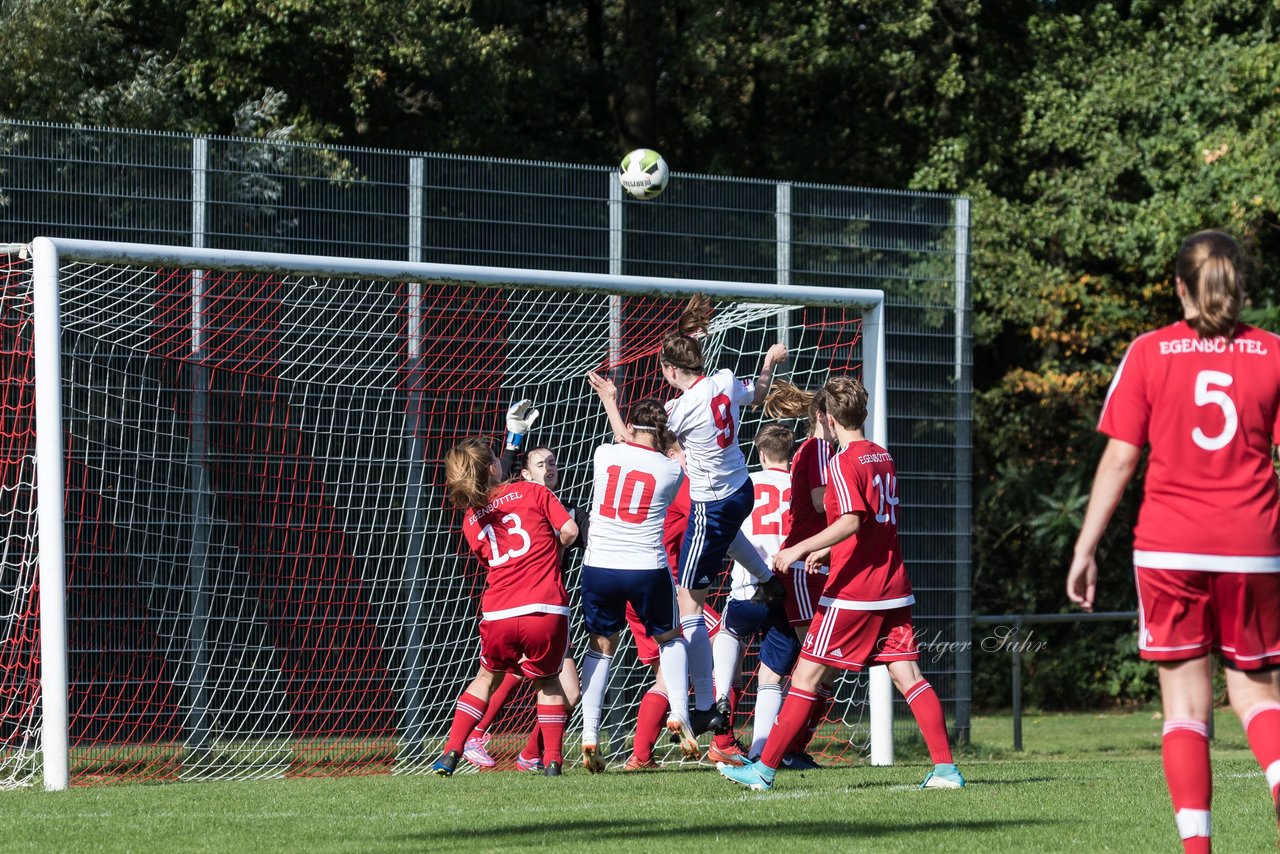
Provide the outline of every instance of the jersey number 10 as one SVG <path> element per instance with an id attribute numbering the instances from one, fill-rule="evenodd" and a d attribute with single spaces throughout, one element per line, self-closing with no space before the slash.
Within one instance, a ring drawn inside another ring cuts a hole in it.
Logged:
<path id="1" fill-rule="evenodd" d="M 656 487 L 656 478 L 647 472 L 636 470 L 627 471 L 626 477 L 622 477 L 622 466 L 613 465 L 605 469 L 608 477 L 605 490 L 605 496 L 600 511 L 602 517 L 633 524 L 639 524 L 646 521 Z"/>

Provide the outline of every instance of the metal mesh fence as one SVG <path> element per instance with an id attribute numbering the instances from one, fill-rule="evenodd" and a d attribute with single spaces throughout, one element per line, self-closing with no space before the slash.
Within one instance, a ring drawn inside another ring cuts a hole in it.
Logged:
<path id="1" fill-rule="evenodd" d="M 39 235 L 219 248 L 769 283 L 876 288 L 886 291 L 889 435 L 900 478 L 903 544 L 916 595 L 916 627 L 925 646 L 921 662 L 963 738 L 969 722 L 971 354 L 968 277 L 969 200 L 948 196 L 675 173 L 665 194 L 654 202 L 624 201 L 612 168 L 301 144 L 275 140 L 219 138 L 0 121 L 0 242 L 24 242 Z M 900 708 L 898 730 L 915 732 L 909 713 Z"/>

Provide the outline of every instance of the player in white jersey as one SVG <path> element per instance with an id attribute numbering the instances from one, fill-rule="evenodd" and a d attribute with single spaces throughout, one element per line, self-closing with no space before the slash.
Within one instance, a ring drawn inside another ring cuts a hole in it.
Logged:
<path id="1" fill-rule="evenodd" d="M 712 641 L 718 709 L 731 720 L 738 704 L 741 660 L 748 644 L 758 636 L 761 640 L 752 745 L 745 753 L 735 741 L 724 745 L 714 742 L 708 756 L 715 763 L 744 764 L 761 751 L 782 704 L 782 682 L 793 667 L 800 651 L 800 642 L 789 626 L 783 603 L 764 604 L 753 601 L 758 584 L 742 564 L 734 562 L 731 575 L 732 583 L 720 633 Z M 761 559 L 770 562 L 782 544 L 789 528 L 791 493 L 790 459 L 796 435 L 782 423 L 774 422 L 761 427 L 754 440 L 763 470 L 751 473 L 755 501 L 753 510 L 741 529 Z"/>
<path id="2" fill-rule="evenodd" d="M 682 629 L 688 646 L 689 674 L 694 691 L 695 706 L 690 716 L 695 731 L 725 732 L 727 723 L 715 708 L 711 643 L 702 616 L 708 594 L 719 578 L 729 548 L 753 508 L 754 494 L 743 455 L 737 443 L 740 407 L 765 402 L 775 365 L 786 360 L 787 350 L 781 343 L 769 347 L 755 383 L 738 380 L 729 369 L 707 375 L 700 339 L 705 336 L 711 313 L 710 301 L 701 294 L 693 298 L 680 317 L 679 329 L 665 336 L 660 357 L 662 376 L 682 394 L 667 405 L 668 423 L 684 447 L 691 494 L 691 514 L 681 551 L 677 588 Z M 757 578 L 762 600 L 781 600 L 785 594 L 781 583 L 765 568 Z"/>
<path id="3" fill-rule="evenodd" d="M 585 553 L 582 575 L 582 603 L 590 647 L 582 664 L 583 766 L 593 773 L 604 771 L 605 763 L 598 750 L 598 732 L 611 663 L 629 604 L 658 645 L 661 668 L 678 685 L 687 681 L 686 650 L 678 619 L 674 584 L 663 542 L 664 522 L 668 507 L 675 498 L 684 476 L 680 464 L 666 456 L 660 442 L 666 431 L 666 416 L 661 403 L 650 398 L 633 404 L 625 424 L 615 424 L 615 431 L 629 440 L 600 446 L 594 454 L 593 490 L 590 513 L 591 536 Z M 619 418 L 611 384 L 598 383 L 594 374 L 592 381 L 613 423 Z"/>

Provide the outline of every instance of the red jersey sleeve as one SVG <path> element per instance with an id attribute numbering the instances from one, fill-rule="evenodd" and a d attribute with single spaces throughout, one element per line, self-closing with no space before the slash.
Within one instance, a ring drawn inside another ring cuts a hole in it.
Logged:
<path id="1" fill-rule="evenodd" d="M 556 531 L 560 531 L 566 522 L 572 518 L 567 510 L 551 490 L 544 487 L 538 491 L 538 506 Z"/>
<path id="2" fill-rule="evenodd" d="M 1140 338 L 1131 344 L 1116 371 L 1104 402 L 1098 426 L 1099 432 L 1141 448 L 1147 443 L 1151 409 L 1146 387 L 1146 365 L 1144 341 Z"/>
<path id="3" fill-rule="evenodd" d="M 833 522 L 840 516 L 851 513 L 856 513 L 864 517 L 869 513 L 870 509 L 865 495 L 866 491 L 859 468 L 853 464 L 853 457 L 847 450 L 837 456 L 829 467 L 828 472 L 830 478 L 824 500 L 828 513 L 828 522 Z"/>

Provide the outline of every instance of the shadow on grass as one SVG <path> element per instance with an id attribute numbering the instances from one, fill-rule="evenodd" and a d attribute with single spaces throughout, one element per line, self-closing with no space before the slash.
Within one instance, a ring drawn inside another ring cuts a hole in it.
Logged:
<path id="1" fill-rule="evenodd" d="M 955 831 L 961 832 L 990 831 L 1067 823 L 1052 820 L 1019 818 L 1014 819 L 950 820 L 821 821 L 797 817 L 794 821 L 772 820 L 760 827 L 739 823 L 719 823 L 700 818 L 695 825 L 679 830 L 679 838 L 686 843 L 708 838 L 721 839 L 745 833 L 765 832 L 770 836 L 798 840 L 808 838 L 818 839 L 904 836 Z M 648 837 L 672 840 L 673 828 L 642 819 L 614 819 L 606 823 L 592 820 L 557 821 L 553 824 L 525 823 L 485 827 L 473 825 L 466 830 L 473 840 L 494 843 L 515 839 L 530 843 L 549 834 L 569 840 L 580 834 L 588 835 L 593 841 L 616 839 L 631 842 Z M 458 840 L 458 828 L 442 828 L 438 830 L 405 834 L 399 837 L 407 843 L 427 845 Z"/>

